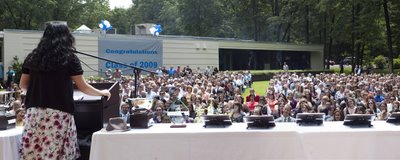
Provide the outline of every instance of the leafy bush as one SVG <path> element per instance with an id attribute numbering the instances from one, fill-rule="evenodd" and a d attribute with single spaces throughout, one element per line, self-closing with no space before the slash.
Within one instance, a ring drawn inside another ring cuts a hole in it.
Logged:
<path id="1" fill-rule="evenodd" d="M 12 63 L 12 67 L 15 72 L 14 83 L 20 84 L 19 83 L 22 73 L 22 63 L 19 62 L 19 60 L 18 56 L 14 56 L 13 59 Z"/>
<path id="2" fill-rule="evenodd" d="M 251 71 L 253 79 L 253 81 L 263 81 L 272 79 L 272 78 L 275 74 L 279 72 L 283 72 L 283 70 L 263 70 L 261 71 Z M 306 75 L 310 73 L 314 75 L 316 74 L 323 73 L 334 73 L 334 71 L 330 70 L 291 70 L 288 72 L 293 73 L 300 74 L 304 73 Z"/>
<path id="3" fill-rule="evenodd" d="M 386 58 L 382 55 L 380 55 L 374 58 L 374 62 L 377 68 L 382 69 L 384 69 L 387 64 Z"/>
<path id="4" fill-rule="evenodd" d="M 400 69 L 400 58 L 395 58 L 397 59 L 393 59 L 393 68 L 398 69 Z"/>

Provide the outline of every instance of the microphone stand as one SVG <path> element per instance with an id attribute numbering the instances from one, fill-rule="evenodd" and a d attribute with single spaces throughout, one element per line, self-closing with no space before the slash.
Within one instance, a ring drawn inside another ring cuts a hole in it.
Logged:
<path id="1" fill-rule="evenodd" d="M 134 86 L 135 84 L 134 93 L 134 98 L 137 98 L 139 85 L 138 82 L 140 81 L 138 81 L 141 70 L 142 71 L 148 72 L 153 74 L 157 74 L 156 72 L 144 69 L 130 65 L 119 62 L 104 58 L 92 55 L 78 51 L 75 50 L 72 52 L 76 53 L 90 57 L 106 61 L 114 63 L 128 67 L 133 69 L 134 77 Z"/>

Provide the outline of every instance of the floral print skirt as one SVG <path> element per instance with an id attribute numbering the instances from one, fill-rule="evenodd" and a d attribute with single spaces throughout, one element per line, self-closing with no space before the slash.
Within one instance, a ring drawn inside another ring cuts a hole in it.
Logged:
<path id="1" fill-rule="evenodd" d="M 22 138 L 21 146 L 20 150 L 21 160 L 71 160 L 79 158 L 80 155 L 79 148 L 77 141 L 77 135 L 76 128 L 73 115 L 68 113 L 53 109 L 47 108 L 28 108 L 25 117 L 25 123 Z"/>

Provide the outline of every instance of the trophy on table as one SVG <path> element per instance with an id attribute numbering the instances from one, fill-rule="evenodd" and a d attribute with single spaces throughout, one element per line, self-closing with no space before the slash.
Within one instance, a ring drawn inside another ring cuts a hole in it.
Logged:
<path id="1" fill-rule="evenodd" d="M 185 128 L 186 126 L 187 119 L 189 115 L 189 109 L 182 101 L 178 99 L 170 105 L 167 111 L 167 115 L 170 117 L 172 124 L 170 127 L 173 128 Z"/>

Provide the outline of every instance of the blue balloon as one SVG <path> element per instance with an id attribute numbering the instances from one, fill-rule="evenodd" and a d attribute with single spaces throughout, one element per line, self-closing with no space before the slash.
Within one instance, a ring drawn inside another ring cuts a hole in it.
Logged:
<path id="1" fill-rule="evenodd" d="M 154 35 L 159 35 L 162 31 L 162 29 L 161 25 L 157 24 L 158 25 L 154 25 L 155 30 Z"/>
<path id="2" fill-rule="evenodd" d="M 113 28 L 112 27 L 112 26 L 109 21 L 105 20 L 102 20 L 101 24 L 99 24 L 99 28 L 100 27 L 102 31 L 107 31 Z"/>

